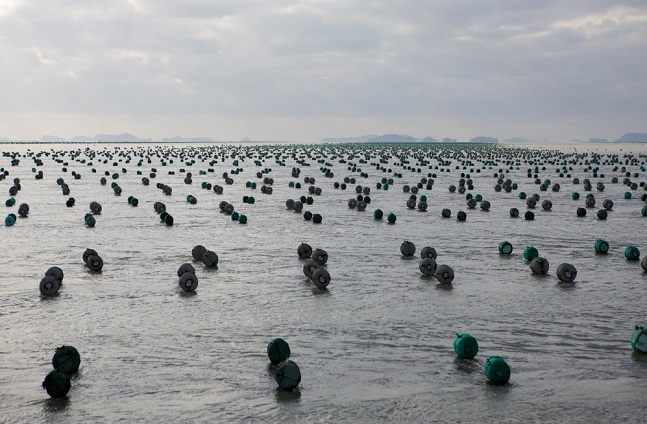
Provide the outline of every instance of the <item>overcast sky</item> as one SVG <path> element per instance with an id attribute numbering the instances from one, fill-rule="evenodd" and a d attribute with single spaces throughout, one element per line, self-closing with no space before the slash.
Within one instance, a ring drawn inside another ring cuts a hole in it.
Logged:
<path id="1" fill-rule="evenodd" d="M 489 0 L 407 0 L 183 0 L 0 0 L 0 136 L 12 139 L 39 139 L 45 134 L 63 136 L 130 133 L 148 138 L 208 136 L 218 140 L 239 140 L 245 136 L 257 140 L 317 141 L 324 137 L 340 137 L 390 133 L 467 139 L 477 136 L 509 137 L 518 136 L 536 140 L 565 141 L 595 137 L 615 139 L 627 132 L 647 132 L 647 0 Z"/>

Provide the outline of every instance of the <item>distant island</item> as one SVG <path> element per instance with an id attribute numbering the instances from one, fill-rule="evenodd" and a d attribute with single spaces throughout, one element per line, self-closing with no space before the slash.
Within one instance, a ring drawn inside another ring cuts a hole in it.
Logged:
<path id="1" fill-rule="evenodd" d="M 589 141 L 591 143 L 605 143 L 609 141 L 605 138 L 590 138 Z"/>
<path id="2" fill-rule="evenodd" d="M 619 138 L 614 141 L 618 142 L 634 142 L 643 143 L 647 142 L 647 133 L 626 133 L 626 134 Z"/>
<path id="3" fill-rule="evenodd" d="M 393 134 L 377 135 L 374 134 L 355 137 L 333 138 L 324 138 L 320 141 L 324 143 L 442 143 L 454 143 L 459 142 L 457 139 L 446 137 L 440 140 L 430 136 L 427 136 L 423 138 L 418 138 L 408 135 Z M 480 136 L 471 139 L 469 142 L 476 143 L 498 143 L 498 138 Z"/>
<path id="4" fill-rule="evenodd" d="M 92 137 L 81 135 L 74 136 L 68 140 L 62 137 L 50 135 L 44 135 L 40 140 L 41 143 L 122 143 L 147 143 L 156 142 L 151 138 L 142 138 L 129 133 L 123 133 L 118 135 L 106 134 L 98 134 Z M 187 138 L 178 136 L 176 136 L 169 138 L 164 138 L 158 142 L 165 143 L 204 143 L 217 142 L 213 138 L 205 137 Z"/>

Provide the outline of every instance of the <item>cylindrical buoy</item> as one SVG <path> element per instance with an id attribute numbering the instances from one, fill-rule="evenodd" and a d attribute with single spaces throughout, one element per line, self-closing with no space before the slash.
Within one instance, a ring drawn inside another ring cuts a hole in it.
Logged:
<path id="1" fill-rule="evenodd" d="M 458 334 L 453 344 L 454 350 L 458 357 L 464 359 L 471 359 L 475 357 L 478 352 L 478 343 L 476 339 L 471 335 L 466 333 L 461 333 L 463 334 Z"/>
<path id="2" fill-rule="evenodd" d="M 429 257 L 423 257 L 420 262 L 419 264 L 419 268 L 422 273 L 427 276 L 434 276 L 437 268 L 437 264 L 435 260 L 433 258 Z"/>
<path id="3" fill-rule="evenodd" d="M 312 276 L 315 271 L 319 269 L 320 269 L 320 267 L 316 262 L 312 261 L 307 261 L 303 266 L 303 271 L 305 276 L 310 279 L 312 280 Z"/>
<path id="4" fill-rule="evenodd" d="M 510 216 L 514 218 L 519 216 L 519 210 L 516 208 L 511 208 L 509 212 Z"/>
<path id="5" fill-rule="evenodd" d="M 61 268 L 54 266 L 54 267 L 47 268 L 49 269 L 45 272 L 45 276 L 50 276 L 62 283 L 64 278 L 64 274 Z"/>
<path id="6" fill-rule="evenodd" d="M 323 268 L 319 268 L 312 273 L 312 281 L 316 287 L 322 289 L 328 286 L 331 280 L 330 275 L 327 270 Z"/>
<path id="7" fill-rule="evenodd" d="M 486 376 L 492 383 L 499 384 L 503 384 L 508 382 L 510 378 L 511 371 L 509 366 L 504 359 L 498 356 L 488 357 L 484 367 L 484 372 Z"/>
<path id="8" fill-rule="evenodd" d="M 283 361 L 288 359 L 290 356 L 290 349 L 289 345 L 286 341 L 281 338 L 275 338 L 268 343 L 267 347 L 267 351 L 268 357 L 272 364 L 278 364 Z"/>
<path id="9" fill-rule="evenodd" d="M 577 272 L 576 268 L 572 265 L 567 263 L 563 263 L 558 266 L 556 273 L 559 280 L 563 282 L 573 282 L 577 276 Z"/>
<path id="10" fill-rule="evenodd" d="M 601 239 L 597 239 L 594 245 L 595 252 L 598 253 L 606 254 L 607 253 L 609 249 L 609 245 L 607 241 Z"/>
<path id="11" fill-rule="evenodd" d="M 285 390 L 292 390 L 297 387 L 301 380 L 301 375 L 300 370 L 296 363 L 288 359 L 281 362 L 277 367 L 275 378 L 276 381 L 281 388 Z"/>
<path id="12" fill-rule="evenodd" d="M 435 278 L 442 284 L 449 284 L 453 281 L 454 277 L 454 271 L 449 265 L 445 265 L 438 266 L 435 274 Z"/>
<path id="13" fill-rule="evenodd" d="M 192 265 L 188 263 L 183 263 L 178 269 L 177 273 L 178 277 L 182 277 L 182 275 L 188 272 L 189 273 L 195 274 L 195 270 L 193 266 Z"/>
<path id="14" fill-rule="evenodd" d="M 93 271 L 97 272 L 101 271 L 104 264 L 104 263 L 102 259 L 99 255 L 91 255 L 86 262 L 86 264 L 91 271 Z"/>
<path id="15" fill-rule="evenodd" d="M 196 245 L 192 250 L 192 255 L 193 259 L 197 261 L 202 261 L 203 257 L 207 250 L 204 246 L 200 245 Z"/>
<path id="16" fill-rule="evenodd" d="M 547 259 L 540 257 L 535 257 L 530 263 L 530 267 L 533 273 L 541 275 L 545 275 L 548 272 L 549 268 L 549 263 Z"/>
<path id="17" fill-rule="evenodd" d="M 447 208 L 445 208 L 441 211 L 441 215 L 443 218 L 447 218 L 451 217 L 451 210 Z"/>
<path id="18" fill-rule="evenodd" d="M 597 214 L 596 214 L 599 220 L 606 220 L 608 215 L 607 210 L 605 209 L 600 209 L 602 210 L 598 210 Z"/>
<path id="19" fill-rule="evenodd" d="M 513 249 L 513 248 L 512 244 L 506 241 L 502 241 L 499 245 L 498 249 L 500 254 L 508 255 L 512 253 Z"/>
<path id="20" fill-rule="evenodd" d="M 534 220 L 535 214 L 531 211 L 526 211 L 524 215 L 524 218 L 527 220 Z"/>
<path id="21" fill-rule="evenodd" d="M 196 275 L 190 272 L 184 272 L 180 278 L 179 284 L 183 291 L 188 292 L 194 292 L 198 285 L 198 279 Z"/>
<path id="22" fill-rule="evenodd" d="M 328 256 L 326 251 L 322 249 L 315 249 L 312 253 L 312 258 L 316 263 L 320 265 L 324 265 L 327 261 L 328 260 Z"/>
<path id="23" fill-rule="evenodd" d="M 530 262 L 531 261 L 535 258 L 539 256 L 538 250 L 535 247 L 531 246 L 527 246 L 524 250 L 523 255 L 524 259 Z"/>
<path id="24" fill-rule="evenodd" d="M 397 218 L 395 214 L 391 212 L 387 216 L 387 220 L 390 224 L 394 224 L 396 222 Z"/>
<path id="25" fill-rule="evenodd" d="M 212 268 L 216 268 L 217 270 L 218 260 L 218 256 L 215 252 L 207 250 L 204 254 L 202 258 L 202 260 L 205 266 Z"/>
<path id="26" fill-rule="evenodd" d="M 322 222 L 322 216 L 320 214 L 316 213 L 317 214 L 313 214 L 312 219 L 313 223 L 318 224 Z"/>
<path id="27" fill-rule="evenodd" d="M 52 370 L 46 377 L 42 384 L 43 387 L 52 398 L 61 398 L 66 396 L 70 389 L 71 385 L 70 378 L 68 374 L 62 371 L 56 370 Z"/>
<path id="28" fill-rule="evenodd" d="M 415 244 L 409 241 L 404 241 L 401 245 L 400 250 L 403 256 L 408 257 L 410 257 L 414 255 L 415 251 Z"/>
<path id="29" fill-rule="evenodd" d="M 55 295 L 58 291 L 60 287 L 60 281 L 54 277 L 45 275 L 47 276 L 42 278 L 40 282 L 39 287 L 41 294 L 47 296 L 51 296 Z"/>
<path id="30" fill-rule="evenodd" d="M 457 214 L 457 220 L 462 222 L 465 221 L 467 216 L 465 212 L 463 211 L 459 211 Z"/>
<path id="31" fill-rule="evenodd" d="M 647 353 L 647 328 L 640 326 L 636 326 L 634 331 L 632 332 L 631 339 L 631 345 L 634 350 L 641 353 Z"/>
<path id="32" fill-rule="evenodd" d="M 640 254 L 639 249 L 634 246 L 629 245 L 625 250 L 625 256 L 627 260 L 639 260 L 640 256 Z"/>
<path id="33" fill-rule="evenodd" d="M 305 259 L 306 258 L 310 258 L 312 254 L 312 249 L 310 245 L 305 243 L 301 243 L 298 247 L 297 251 L 299 258 Z"/>
<path id="34" fill-rule="evenodd" d="M 421 251 L 421 255 L 420 253 L 421 258 L 429 258 L 436 259 L 437 257 L 437 253 L 434 247 L 425 246 Z"/>
<path id="35" fill-rule="evenodd" d="M 78 370 L 81 362 L 81 358 L 79 353 L 77 349 L 71 346 L 65 346 L 65 345 L 56 349 L 56 351 L 52 359 L 52 364 L 54 368 L 65 373 L 70 374 L 76 373 Z"/>
<path id="36" fill-rule="evenodd" d="M 582 217 L 586 216 L 586 212 L 587 213 L 585 208 L 579 207 L 578 209 L 577 207 L 576 213 L 578 217 Z"/>
<path id="37" fill-rule="evenodd" d="M 647 272 L 647 254 L 641 261 L 641 266 L 643 270 Z"/>
<path id="38" fill-rule="evenodd" d="M 379 220 L 383 218 L 383 214 L 382 210 L 378 209 L 376 209 L 373 214 L 374 219 Z"/>

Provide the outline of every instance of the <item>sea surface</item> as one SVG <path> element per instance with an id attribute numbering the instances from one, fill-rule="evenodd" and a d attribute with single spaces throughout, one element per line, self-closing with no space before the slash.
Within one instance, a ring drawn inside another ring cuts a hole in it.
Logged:
<path id="1" fill-rule="evenodd" d="M 552 146 L 537 151 L 530 146 L 469 148 L 444 146 L 432 151 L 415 146 L 273 145 L 13 145 L 0 145 L 0 153 L 17 152 L 21 163 L 11 167 L 11 158 L 0 155 L 0 166 L 10 173 L 0 184 L 2 219 L 27 202 L 30 215 L 0 230 L 0 423 L 45 423 L 384 422 L 497 423 L 501 422 L 644 423 L 647 388 L 647 355 L 633 352 L 629 339 L 636 325 L 647 326 L 647 276 L 638 261 L 626 261 L 623 251 L 631 244 L 647 255 L 647 217 L 641 216 L 643 186 L 634 191 L 622 183 L 628 171 L 632 182 L 647 182 L 645 144 Z M 81 353 L 81 367 L 66 398 L 52 400 L 41 387 L 56 347 L 72 344 Z M 288 342 L 303 377 L 298 389 L 290 392 L 279 389 L 266 353 L 267 343 L 278 336 Z M 296 248 L 302 243 L 326 250 L 331 283 L 324 291 L 305 278 Z M 453 284 L 443 286 L 418 270 L 420 250 L 427 245 L 437 249 L 437 262 L 454 268 Z M 420 189 L 430 205 L 425 213 L 407 208 L 404 184 L 413 186 L 429 173 L 436 173 L 432 190 Z M 512 369 L 509 384 L 489 384 L 482 367 L 489 356 L 502 356 Z M 492 203 L 489 211 L 467 208 L 465 194 L 449 193 L 448 186 L 459 185 L 461 173 L 470 174 L 475 189 L 467 191 Z M 473 360 L 459 360 L 452 349 L 456 333 L 469 333 L 479 341 L 479 353 Z M 38 283 L 51 266 L 59 266 L 65 274 L 58 296 L 41 296 Z M 195 293 L 184 293 L 178 285 L 177 268 L 185 262 L 193 264 L 200 282 Z M 534 246 L 551 265 L 547 275 L 534 275 L 522 255 L 526 246 Z M 286 208 L 285 200 L 313 196 L 314 202 L 303 209 L 323 215 L 319 225 Z M 218 253 L 218 269 L 208 269 L 190 255 L 197 244 Z M 347 207 L 357 185 L 370 188 L 371 202 L 363 213 Z M 81 259 L 86 247 L 95 249 L 105 261 L 102 273 L 90 272 Z M 575 283 L 561 283 L 554 272 L 562 262 L 578 268 Z M 525 220 L 526 204 L 518 194 L 540 194 L 534 220 Z M 494 191 L 498 170 L 519 186 L 510 193 Z M 92 229 L 83 222 L 92 200 L 100 203 L 103 209 Z M 244 226 L 219 210 L 224 200 L 249 219 Z M 152 204 L 163 201 L 175 225 L 163 225 Z M 15 207 L 4 206 L 15 177 L 21 179 Z M 589 192 L 598 203 L 581 218 L 575 214 Z M 395 225 L 372 217 L 376 208 L 398 215 Z M 560 191 L 541 191 L 533 176 L 562 185 Z M 416 245 L 415 258 L 404 258 L 399 248 L 405 239 Z M 605 198 L 615 202 L 605 221 L 595 217 Z M 594 253 L 595 239 L 605 239 L 611 247 L 607 255 Z M 322 195 L 309 194 L 304 177 L 313 177 Z M 573 184 L 573 177 L 591 179 L 592 192 Z M 222 196 L 201 187 L 202 181 L 225 187 Z M 509 241 L 515 249 L 509 257 L 498 252 L 500 242 Z M 271 196 L 260 191 L 264 177 L 274 178 Z M 333 188 L 346 177 L 357 179 L 344 190 Z M 388 190 L 376 189 L 382 178 L 395 178 Z M 598 155 L 597 178 L 585 162 Z M 63 178 L 72 192 L 65 197 L 56 179 Z M 141 183 L 154 167 L 158 171 L 147 187 Z M 38 152 L 48 152 L 38 167 L 32 159 Z M 172 196 L 165 195 L 156 183 L 172 186 Z M 468 213 L 465 223 L 455 219 L 459 209 Z M 115 181 L 124 191 L 117 197 L 110 186 Z M 552 200 L 552 211 L 539 206 L 544 199 Z M 140 200 L 136 208 L 127 203 L 129 195 Z M 33 168 L 43 171 L 43 180 L 35 180 Z M 243 204 L 243 196 L 254 196 L 255 204 Z M 573 169 L 559 176 L 563 161 Z M 513 206 L 521 212 L 517 219 L 508 214 Z M 452 210 L 451 218 L 441 217 L 443 207 Z M 68 197 L 75 197 L 74 207 L 65 207 Z M 335 176 L 327 178 L 320 168 L 328 168 Z M 197 197 L 196 205 L 187 203 L 188 194 Z M 185 184 L 186 172 L 192 172 L 192 184 Z M 223 171 L 235 180 L 226 186 Z M 288 187 L 290 182 L 301 182 L 302 189 Z M 293 167 L 301 169 L 298 179 L 291 175 Z M 596 191 L 597 182 L 604 182 L 605 191 Z M 615 153 L 620 163 L 606 163 Z M 98 181 L 108 171 L 106 186 Z"/>

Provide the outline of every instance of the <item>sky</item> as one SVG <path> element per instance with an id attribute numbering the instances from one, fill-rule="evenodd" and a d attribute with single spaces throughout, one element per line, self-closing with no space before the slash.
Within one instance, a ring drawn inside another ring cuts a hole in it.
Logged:
<path id="1" fill-rule="evenodd" d="M 466 140 L 476 136 L 521 137 L 539 141 L 560 142 L 597 137 L 613 140 L 628 132 L 647 132 L 647 1 L 643 0 L 463 0 L 182 0 L 0 0 L 0 139 L 37 140 L 46 134 L 70 138 L 77 135 L 129 133 L 157 140 L 166 137 L 210 137 L 220 141 L 241 139 L 314 142 L 324 137 L 346 137 L 392 133 Z"/>

